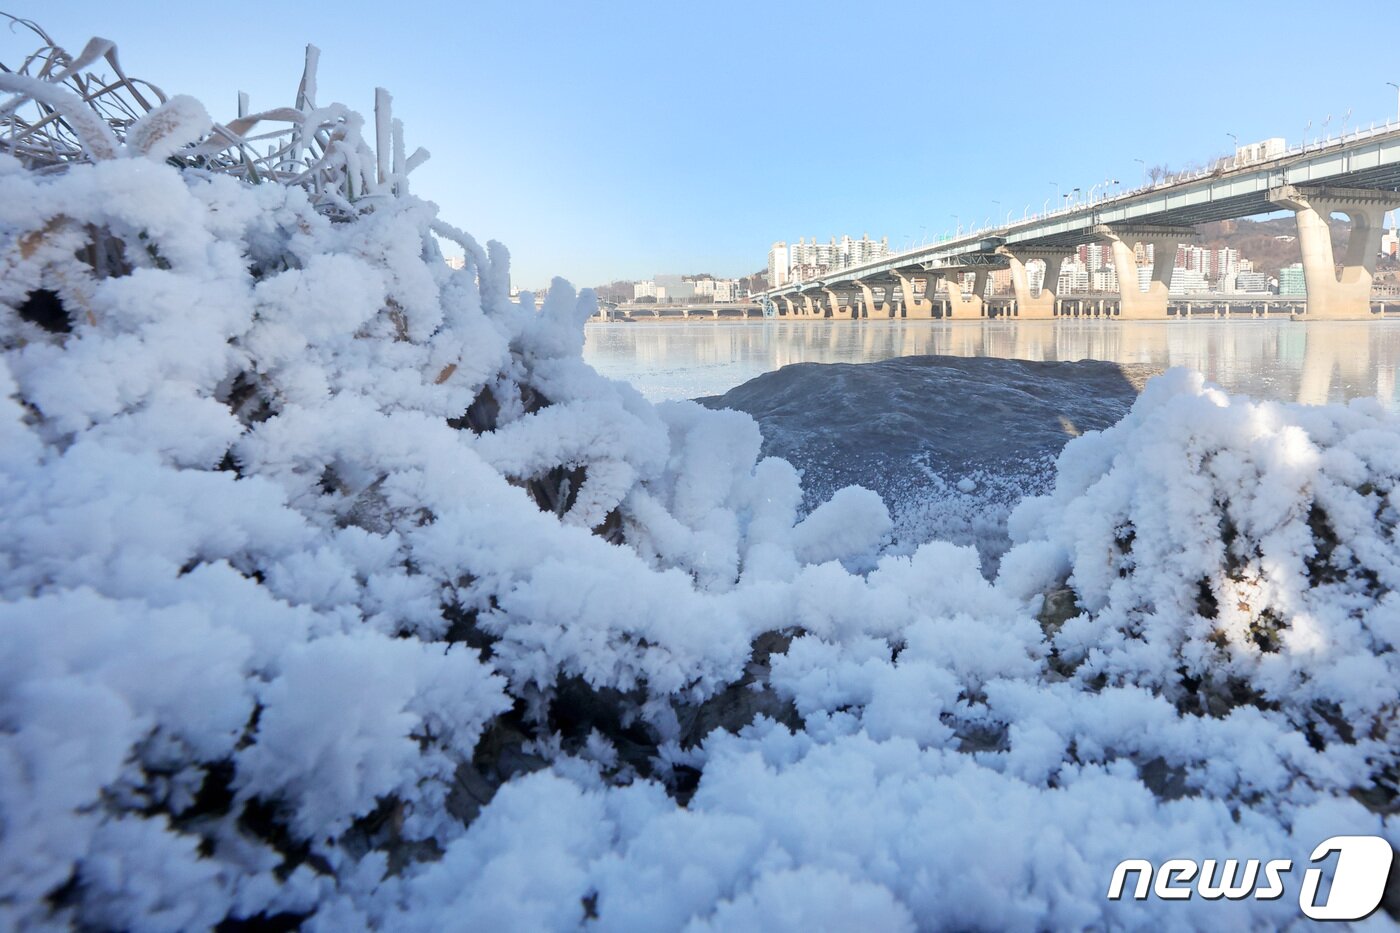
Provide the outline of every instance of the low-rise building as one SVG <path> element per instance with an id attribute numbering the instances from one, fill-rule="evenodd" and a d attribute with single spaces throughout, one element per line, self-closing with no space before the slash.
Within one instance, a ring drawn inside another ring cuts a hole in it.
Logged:
<path id="1" fill-rule="evenodd" d="M 1226 280 L 1224 291 L 1228 293 L 1243 294 L 1264 294 L 1269 292 L 1269 278 L 1266 274 L 1250 271 L 1241 271 Z"/>
<path id="2" fill-rule="evenodd" d="M 1174 267 L 1168 292 L 1173 295 L 1183 295 L 1204 293 L 1210 290 L 1205 274 L 1199 270 Z"/>
<path id="3" fill-rule="evenodd" d="M 1279 296 L 1301 297 L 1306 295 L 1306 290 L 1302 262 L 1281 268 L 1279 276 Z"/>
<path id="4" fill-rule="evenodd" d="M 698 287 L 694 281 L 688 281 L 686 276 L 675 274 L 669 275 L 656 275 L 654 279 L 658 292 L 657 296 L 658 302 L 665 301 L 676 303 L 682 303 L 699 295 Z"/>

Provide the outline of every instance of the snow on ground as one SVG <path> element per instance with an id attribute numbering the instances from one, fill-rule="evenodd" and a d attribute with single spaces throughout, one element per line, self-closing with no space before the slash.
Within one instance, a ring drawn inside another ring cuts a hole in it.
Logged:
<path id="1" fill-rule="evenodd" d="M 1400 424 L 1371 401 L 1317 409 L 1228 398 L 1183 371 L 1154 380 L 1119 424 L 1069 441 L 1049 489 L 1011 514 L 1012 546 L 989 581 L 973 548 L 938 541 L 891 552 L 892 518 L 876 493 L 847 487 L 809 511 L 794 467 L 760 455 L 761 433 L 749 415 L 682 402 L 653 405 L 581 363 L 582 325 L 594 302 L 556 281 L 543 307 L 508 297 L 508 254 L 445 225 L 423 199 L 374 197 L 333 223 L 299 189 L 176 170 L 160 148 L 41 175 L 0 160 L 0 925 L 183 930 L 234 918 L 301 920 L 308 929 L 1027 929 L 1104 925 L 1159 928 L 1275 926 L 1297 916 L 1296 901 L 1107 901 L 1111 869 L 1121 858 L 1295 858 L 1331 834 L 1400 834 L 1395 818 L 1400 621 Z M 466 269 L 445 266 L 435 236 L 463 245 Z M 189 133 L 188 106 L 170 124 Z"/>

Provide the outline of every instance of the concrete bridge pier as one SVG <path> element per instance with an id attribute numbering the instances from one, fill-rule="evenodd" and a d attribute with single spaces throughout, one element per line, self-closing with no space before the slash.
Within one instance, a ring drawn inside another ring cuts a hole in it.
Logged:
<path id="1" fill-rule="evenodd" d="M 902 309 L 899 303 L 899 294 L 897 283 L 892 279 L 888 279 L 879 286 L 882 293 L 882 301 L 880 307 L 883 308 L 883 313 L 890 318 L 898 318 L 902 316 Z"/>
<path id="2" fill-rule="evenodd" d="M 872 320 L 886 320 L 890 318 L 892 313 L 889 288 L 885 288 L 885 301 L 878 305 L 875 300 L 873 289 L 867 282 L 859 281 L 857 283 L 862 292 L 866 318 Z"/>
<path id="3" fill-rule="evenodd" d="M 988 309 L 985 295 L 990 272 L 985 268 L 976 268 L 974 274 L 972 292 L 967 298 L 968 305 L 967 309 L 970 315 L 976 317 L 988 317 Z"/>
<path id="4" fill-rule="evenodd" d="M 1056 307 L 1056 291 L 1062 264 L 1067 255 L 1065 250 L 1021 247 L 1014 251 L 1002 245 L 996 252 L 1008 258 L 1015 301 L 1015 314 L 1018 319 L 1047 319 L 1055 317 Z M 1045 273 L 1039 295 L 1032 296 L 1025 263 L 1039 258 L 1045 265 Z"/>
<path id="5" fill-rule="evenodd" d="M 823 288 L 823 291 L 827 294 L 830 308 L 830 318 L 849 319 L 853 316 L 853 309 L 849 304 L 843 305 L 841 296 L 831 288 Z"/>
<path id="6" fill-rule="evenodd" d="M 803 291 L 799 296 L 801 300 L 801 309 L 800 313 L 802 317 L 811 318 L 824 317 L 825 313 L 813 296 Z"/>
<path id="7" fill-rule="evenodd" d="M 915 294 L 913 282 L 909 277 L 897 271 L 893 273 L 900 283 L 906 319 L 931 319 L 933 315 L 933 297 L 931 288 L 927 288 L 922 300 L 918 299 Z"/>
<path id="8" fill-rule="evenodd" d="M 786 312 L 786 316 L 790 319 L 795 317 L 797 313 L 795 304 L 788 296 L 780 296 L 780 299 L 784 304 Z"/>
<path id="9" fill-rule="evenodd" d="M 949 271 L 938 274 L 946 289 L 946 302 L 941 317 L 950 318 L 956 314 L 961 317 L 963 300 L 962 275 L 961 271 Z M 931 278 L 926 289 L 926 298 L 927 298 L 935 280 Z"/>
<path id="10" fill-rule="evenodd" d="M 1169 289 L 1178 243 L 1196 240 L 1195 229 L 1188 227 L 1115 227 L 1099 226 L 1094 233 L 1110 244 L 1119 284 L 1119 319 L 1165 319 L 1168 315 Z M 1147 291 L 1140 290 L 1137 263 L 1134 248 L 1137 243 L 1153 247 L 1153 265 Z"/>
<path id="11" fill-rule="evenodd" d="M 1400 195 L 1393 191 L 1344 188 L 1289 186 L 1269 190 L 1269 200 L 1295 210 L 1306 290 L 1306 319 L 1372 319 L 1370 296 L 1377 259 L 1376 245 L 1386 212 L 1400 207 Z M 1337 274 L 1331 235 L 1332 213 L 1342 213 L 1351 221 L 1352 227 L 1341 261 L 1342 271 Z"/>
<path id="12" fill-rule="evenodd" d="M 837 297 L 842 304 L 847 318 L 852 319 L 860 319 L 863 313 L 862 308 L 862 298 L 857 294 L 853 293 L 837 292 Z"/>
<path id="13" fill-rule="evenodd" d="M 940 273 L 946 285 L 948 305 L 948 317 L 982 317 L 986 315 L 986 304 L 983 296 L 989 273 L 984 269 L 975 269 L 971 294 L 964 290 L 965 271 L 961 270 Z"/>

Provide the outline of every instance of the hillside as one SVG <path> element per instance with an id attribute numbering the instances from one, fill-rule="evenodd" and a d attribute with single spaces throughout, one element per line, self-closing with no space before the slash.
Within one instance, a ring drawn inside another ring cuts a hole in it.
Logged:
<path id="1" fill-rule="evenodd" d="M 1290 216 L 1281 216 L 1264 220 L 1231 220 L 1201 225 L 1198 229 L 1201 236 L 1200 245 L 1216 248 L 1229 247 L 1238 250 L 1240 256 L 1253 262 L 1255 270 L 1276 277 L 1281 268 L 1300 261 L 1301 254 L 1298 242 L 1296 221 Z M 1340 223 L 1333 228 L 1334 255 L 1338 255 L 1345 246 L 1350 232 L 1350 224 Z M 1380 271 L 1393 273 L 1400 265 L 1393 261 L 1382 260 Z"/>

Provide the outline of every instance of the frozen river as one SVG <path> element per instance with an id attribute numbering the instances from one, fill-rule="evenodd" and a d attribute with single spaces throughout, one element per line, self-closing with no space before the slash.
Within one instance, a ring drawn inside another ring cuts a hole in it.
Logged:
<path id="1" fill-rule="evenodd" d="M 989 573 L 1008 544 L 1005 517 L 1020 497 L 1048 492 L 1055 457 L 1071 435 L 1110 426 L 1126 413 L 1146 375 L 1172 367 L 1191 367 L 1231 392 L 1256 398 L 1321 403 L 1374 395 L 1392 410 L 1400 410 L 1394 374 L 1400 365 L 1400 321 L 1305 323 L 1278 320 L 1206 320 L 1147 322 L 1073 320 L 1012 323 L 991 321 L 772 321 L 741 323 L 599 324 L 587 326 L 585 358 L 603 374 L 630 381 L 652 400 L 717 396 L 706 404 L 743 410 L 760 422 L 766 454 L 784 457 L 801 470 L 808 508 L 849 484 L 859 484 L 880 494 L 893 514 L 896 544 L 908 548 L 936 538 L 976 546 Z M 794 366 L 801 363 L 876 363 L 870 366 Z M 1114 365 L 1071 363 L 1097 359 Z"/>
<path id="2" fill-rule="evenodd" d="M 1398 408 L 1395 374 L 1400 364 L 1400 321 L 1301 323 L 1281 320 L 1214 320 L 1126 322 L 1082 320 L 1024 322 L 968 321 L 853 322 L 843 321 L 771 321 L 748 323 L 589 324 L 586 329 L 585 359 L 607 376 L 630 380 L 651 400 L 718 395 L 754 377 L 798 362 L 869 362 L 899 357 L 931 354 L 1044 361 L 1101 360 L 1163 368 L 1181 366 L 1197 369 L 1229 391 L 1255 397 L 1315 403 L 1375 395 L 1392 409 Z"/>

